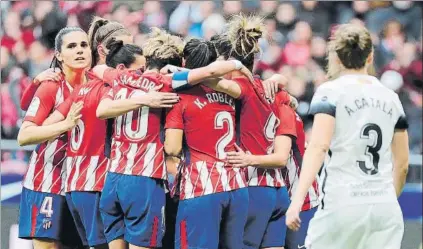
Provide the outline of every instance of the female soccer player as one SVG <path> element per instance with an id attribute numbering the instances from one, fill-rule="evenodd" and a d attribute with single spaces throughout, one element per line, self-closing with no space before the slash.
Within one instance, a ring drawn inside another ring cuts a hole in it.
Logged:
<path id="1" fill-rule="evenodd" d="M 403 218 L 397 199 L 404 187 L 408 166 L 408 146 L 407 123 L 403 109 L 397 94 L 382 85 L 378 79 L 367 74 L 367 70 L 373 59 L 373 47 L 369 31 L 361 26 L 346 24 L 338 27 L 330 41 L 329 52 L 329 73 L 335 71 L 340 72 L 339 77 L 321 85 L 316 91 L 311 104 L 310 113 L 315 115 L 310 142 L 305 153 L 299 184 L 287 214 L 286 222 L 290 229 L 298 230 L 300 226 L 299 214 L 305 196 L 324 160 L 326 153 L 330 154 L 330 160 L 325 163 L 321 184 L 321 206 L 310 223 L 305 246 L 312 249 L 351 248 L 357 249 L 372 248 L 400 248 L 404 229 Z"/>
<path id="2" fill-rule="evenodd" d="M 168 112 L 166 123 L 165 148 L 166 154 L 177 157 L 181 153 L 183 136 L 185 135 L 190 157 L 185 159 L 190 162 L 180 170 L 182 181 L 177 183 L 180 187 L 180 200 L 176 221 L 175 248 L 205 248 L 216 249 L 220 246 L 229 249 L 243 248 L 243 232 L 247 217 L 248 209 L 248 192 L 246 188 L 247 184 L 244 171 L 233 167 L 224 161 L 225 151 L 234 150 L 235 138 L 235 100 L 226 94 L 215 91 L 203 85 L 199 85 L 193 88 L 178 93 L 182 100 Z M 185 67 L 191 69 L 205 67 L 217 59 L 216 49 L 212 43 L 193 39 L 185 45 L 184 50 Z"/>
<path id="3" fill-rule="evenodd" d="M 88 44 L 87 34 L 81 29 L 76 27 L 68 27 L 61 30 L 55 38 L 55 60 L 63 73 L 60 82 L 48 81 L 42 83 L 36 91 L 28 110 L 18 136 L 19 145 L 39 144 L 33 153 L 28 170 L 23 183 L 23 190 L 21 199 L 19 221 L 19 234 L 21 238 L 33 239 L 34 248 L 38 249 L 53 248 L 60 248 L 60 242 L 73 244 L 80 238 L 66 238 L 73 233 L 73 223 L 66 205 L 64 196 L 64 185 L 62 181 L 66 176 L 65 167 L 63 167 L 67 137 L 64 133 L 73 128 L 80 117 L 78 113 L 81 107 L 75 106 L 64 121 L 56 124 L 44 126 L 42 124 L 51 112 L 69 96 L 74 87 L 82 83 L 85 79 L 85 71 L 91 63 L 90 56 L 91 51 Z"/>

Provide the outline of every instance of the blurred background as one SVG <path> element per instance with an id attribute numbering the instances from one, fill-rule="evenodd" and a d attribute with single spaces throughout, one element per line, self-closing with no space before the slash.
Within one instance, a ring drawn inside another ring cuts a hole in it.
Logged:
<path id="1" fill-rule="evenodd" d="M 371 32 L 375 50 L 374 74 L 381 79 L 382 83 L 399 94 L 410 124 L 410 170 L 405 191 L 400 200 L 406 222 L 406 228 L 403 249 L 416 249 L 421 244 L 422 194 L 422 56 L 422 3 L 411 1 L 379 1 L 329 2 L 307 1 L 288 2 L 278 1 L 150 1 L 146 2 L 140 1 L 1 1 L 1 49 L 0 53 L 1 83 L 0 91 L 1 99 L 1 200 L 2 207 L 1 238 L 1 248 L 20 249 L 32 248 L 27 244 L 17 239 L 16 227 L 21 181 L 26 169 L 31 147 L 20 148 L 15 141 L 24 113 L 20 110 L 19 103 L 22 92 L 37 74 L 49 67 L 53 55 L 54 37 L 60 29 L 66 26 L 79 26 L 87 31 L 91 18 L 95 15 L 120 22 L 125 25 L 134 36 L 134 43 L 142 45 L 151 26 L 161 27 L 187 38 L 192 37 L 209 38 L 224 31 L 226 21 L 230 16 L 241 12 L 259 14 L 265 18 L 267 34 L 261 41 L 262 50 L 255 67 L 255 73 L 265 78 L 276 72 L 282 73 L 289 78 L 287 90 L 299 100 L 298 112 L 305 122 L 306 131 L 310 129 L 312 120 L 306 115 L 315 89 L 319 85 L 325 81 L 325 55 L 328 38 L 336 24 L 355 23 L 366 26 Z"/>

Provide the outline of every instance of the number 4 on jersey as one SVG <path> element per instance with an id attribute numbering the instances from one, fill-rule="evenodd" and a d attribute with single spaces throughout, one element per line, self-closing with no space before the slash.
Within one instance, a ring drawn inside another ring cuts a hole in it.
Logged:
<path id="1" fill-rule="evenodd" d="M 52 217 L 53 211 L 52 205 L 53 203 L 53 197 L 52 197 L 46 196 L 48 197 L 45 197 L 40 208 L 40 212 L 41 214 L 45 214 L 45 216 L 49 218 Z"/>

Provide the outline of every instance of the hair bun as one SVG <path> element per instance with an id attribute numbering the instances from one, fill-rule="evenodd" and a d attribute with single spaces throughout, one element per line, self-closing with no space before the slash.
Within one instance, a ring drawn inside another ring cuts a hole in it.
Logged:
<path id="1" fill-rule="evenodd" d="M 358 33 L 350 33 L 346 38 L 346 45 L 348 46 L 352 49 L 357 49 L 359 46 L 360 41 L 360 37 Z"/>
<path id="2" fill-rule="evenodd" d="M 110 50 L 109 51 L 108 55 L 109 54 L 111 56 L 118 52 L 124 45 L 124 44 L 122 40 L 117 40 L 113 38 L 113 40 L 105 47 Z"/>

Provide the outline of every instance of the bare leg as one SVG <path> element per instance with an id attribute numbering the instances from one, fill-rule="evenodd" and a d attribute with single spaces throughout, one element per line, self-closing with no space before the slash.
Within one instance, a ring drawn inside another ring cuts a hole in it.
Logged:
<path id="1" fill-rule="evenodd" d="M 48 239 L 33 239 L 33 245 L 34 249 L 61 249 L 61 244 L 59 241 Z"/>
<path id="2" fill-rule="evenodd" d="M 109 248 L 110 249 L 127 249 L 128 247 L 127 242 L 125 242 L 123 238 L 120 238 L 112 241 L 108 244 Z"/>

